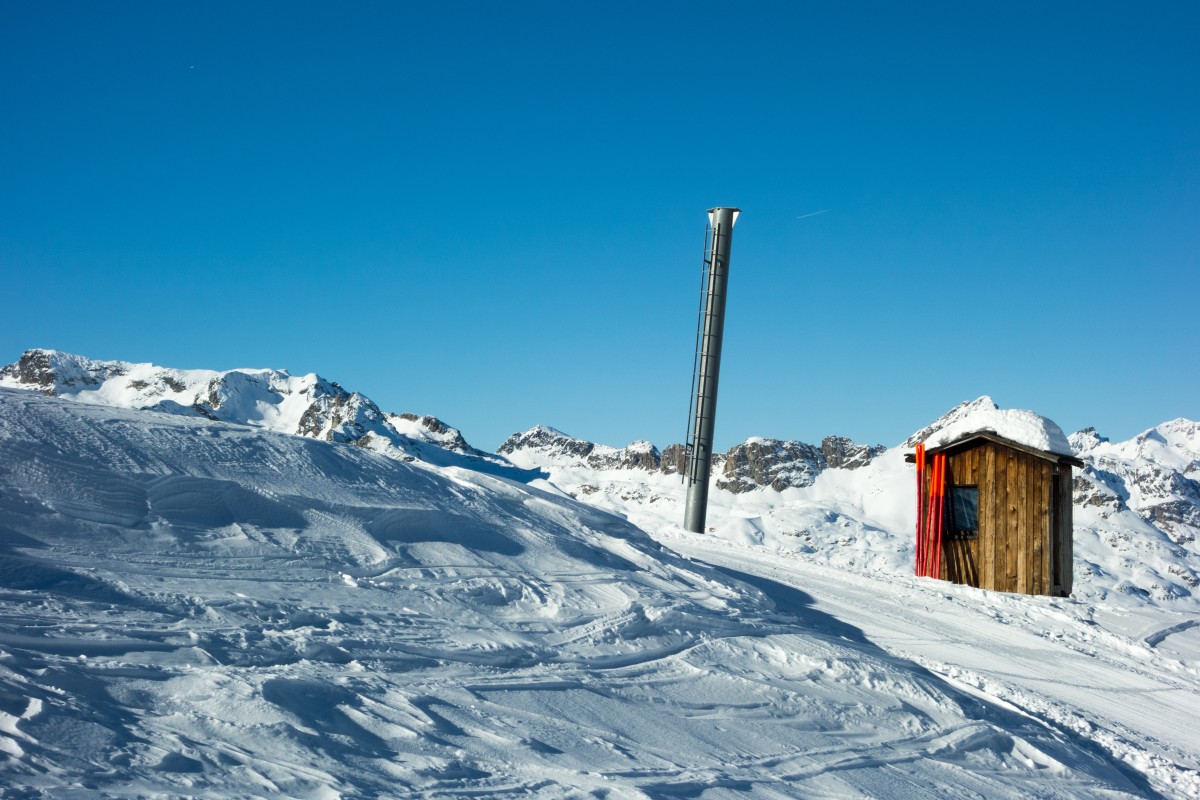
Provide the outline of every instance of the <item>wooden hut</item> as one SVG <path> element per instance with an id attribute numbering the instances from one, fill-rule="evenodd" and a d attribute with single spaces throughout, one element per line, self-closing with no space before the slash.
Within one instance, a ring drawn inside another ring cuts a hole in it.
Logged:
<path id="1" fill-rule="evenodd" d="M 988 431 L 976 431 L 954 438 L 920 453 L 906 455 L 906 461 L 924 461 L 918 480 L 919 513 L 917 573 L 989 590 L 1068 597 L 1072 590 L 1073 530 L 1072 511 L 1072 467 L 1084 466 L 1076 457 L 1033 447 Z"/>

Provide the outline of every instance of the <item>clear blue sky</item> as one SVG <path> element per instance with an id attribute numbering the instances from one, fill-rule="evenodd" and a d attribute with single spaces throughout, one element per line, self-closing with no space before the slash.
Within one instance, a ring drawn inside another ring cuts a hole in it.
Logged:
<path id="1" fill-rule="evenodd" d="M 1119 439 L 1174 416 L 1200 417 L 1200 44 L 1200 3 L 912 3 L 268 3 L 264 2 L 3 3 L 0 7 L 0 308 L 0 363 L 33 346 L 185 368 L 273 367 L 323 374 L 393 410 L 437 414 L 489 450 L 510 433 L 541 422 L 610 445 L 646 437 L 661 446 L 684 437 L 705 213 L 714 204 L 744 208 L 734 239 L 716 444 L 723 449 L 751 435 L 816 441 L 831 432 L 893 445 L 959 401 L 990 393 L 1002 407 L 1033 408 L 1070 431 L 1090 424 Z"/>

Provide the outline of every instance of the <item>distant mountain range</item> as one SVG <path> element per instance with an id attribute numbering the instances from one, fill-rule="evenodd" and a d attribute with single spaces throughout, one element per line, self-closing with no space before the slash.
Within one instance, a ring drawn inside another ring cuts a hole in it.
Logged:
<path id="1" fill-rule="evenodd" d="M 33 389 L 46 395 L 97 404 L 203 418 L 367 448 L 401 459 L 417 459 L 438 464 L 471 462 L 488 469 L 507 467 L 503 460 L 469 446 L 459 431 L 434 417 L 405 413 L 385 413 L 370 399 L 314 374 L 293 377 L 287 371 L 270 369 L 186 370 L 117 361 L 101 361 L 53 350 L 30 349 L 15 363 L 0 369 L 0 386 Z"/>
<path id="2" fill-rule="evenodd" d="M 385 412 L 365 396 L 313 374 L 294 376 L 282 370 L 183 370 L 117 361 L 100 361 L 52 350 L 32 349 L 0 371 L 0 384 L 82 402 L 216 420 L 365 448 L 402 460 L 460 466 L 523 481 L 546 478 L 559 489 L 638 521 L 639 514 L 675 514 L 684 448 L 676 443 L 661 450 L 645 440 L 618 448 L 581 440 L 542 425 L 510 436 L 494 455 L 472 448 L 459 431 L 433 416 Z M 970 416 L 997 412 L 991 398 L 983 397 L 955 407 L 893 449 L 829 435 L 819 445 L 755 437 L 713 458 L 714 487 L 713 506 L 728 506 L 728 525 L 753 539 L 795 543 L 836 563 L 841 559 L 902 569 L 911 533 L 910 469 L 899 465 L 903 451 Z M 1200 423 L 1179 419 L 1162 423 L 1125 442 L 1112 443 L 1090 428 L 1069 436 L 1070 449 L 1087 464 L 1074 479 L 1077 571 L 1084 591 L 1141 594 L 1163 600 L 1190 598 L 1200 585 Z M 862 532 L 855 547 L 844 547 L 847 530 Z"/>
<path id="3" fill-rule="evenodd" d="M 118 361 L 101 361 L 53 350 L 30 349 L 17 362 L 0 369 L 0 385 L 36 390 L 46 395 L 98 404 L 204 418 L 368 448 L 396 457 L 446 463 L 447 456 L 429 447 L 503 467 L 504 460 L 471 447 L 459 431 L 433 416 L 384 412 L 370 399 L 314 374 L 296 377 L 280 369 L 184 370 Z M 809 485 L 823 469 L 861 467 L 886 448 L 860 445 L 842 437 L 828 436 L 818 447 L 800 442 L 754 438 L 713 459 L 717 487 L 737 493 L 768 487 L 778 490 Z M 675 443 L 662 451 L 644 440 L 619 449 L 575 439 L 543 425 L 506 439 L 498 451 L 501 457 L 519 451 L 535 451 L 550 459 L 579 457 L 596 469 L 637 468 L 677 474 L 683 466 L 683 446 Z"/>

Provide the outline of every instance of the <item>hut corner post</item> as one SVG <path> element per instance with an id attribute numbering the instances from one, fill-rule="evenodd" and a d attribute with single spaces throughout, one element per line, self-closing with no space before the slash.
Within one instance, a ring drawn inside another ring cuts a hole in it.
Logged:
<path id="1" fill-rule="evenodd" d="M 689 421 L 688 457 L 685 478 L 687 489 L 684 526 L 687 531 L 702 533 L 705 527 L 718 385 L 731 243 L 733 228 L 740 210 L 735 208 L 717 207 L 708 211 L 711 236 L 706 255 L 707 280 L 701 308 L 696 369 L 694 380 L 694 415 Z"/>

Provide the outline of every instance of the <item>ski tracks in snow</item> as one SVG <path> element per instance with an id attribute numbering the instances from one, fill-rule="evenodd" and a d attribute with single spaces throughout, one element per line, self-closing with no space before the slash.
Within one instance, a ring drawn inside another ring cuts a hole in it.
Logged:
<path id="1" fill-rule="evenodd" d="M 1033 720 L 1060 735 L 1097 749 L 1131 773 L 1144 774 L 1157 790 L 1179 797 L 1200 797 L 1200 746 L 1189 732 L 1200 717 L 1200 698 L 1195 689 L 1196 665 L 1155 651 L 1155 646 L 1171 635 L 1197 626 L 1196 619 L 1175 623 L 1144 637 L 1129 637 L 1109 630 L 1095 622 L 1092 606 L 1067 599 L 1001 594 L 879 572 L 859 573 L 770 553 L 711 537 L 696 537 L 675 531 L 662 541 L 687 554 L 762 586 L 762 578 L 807 596 L 809 606 L 841 621 L 887 652 L 912 661 L 953 687 Z M 770 593 L 787 611 L 805 613 L 778 590 Z"/>

